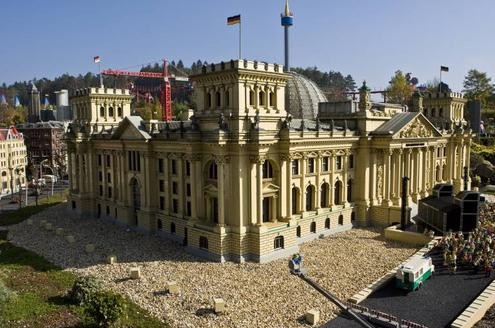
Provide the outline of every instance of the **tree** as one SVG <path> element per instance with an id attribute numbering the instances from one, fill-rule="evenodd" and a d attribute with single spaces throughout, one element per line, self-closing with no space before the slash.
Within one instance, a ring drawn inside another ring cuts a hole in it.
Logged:
<path id="1" fill-rule="evenodd" d="M 405 74 L 401 70 L 397 70 L 394 75 L 389 82 L 389 85 L 386 90 L 387 92 L 387 100 L 392 103 L 395 103 L 405 105 L 409 103 L 412 96 L 413 88 Z"/>
<path id="2" fill-rule="evenodd" d="M 485 72 L 481 72 L 475 69 L 471 69 L 468 73 L 464 81 L 464 90 L 466 98 L 473 100 L 478 100 L 485 105 L 487 97 L 491 96 L 494 91 L 494 86 L 491 82 L 491 78 L 489 78 Z"/>
<path id="3" fill-rule="evenodd" d="M 142 102 L 137 103 L 135 109 L 136 114 L 138 114 L 142 119 L 146 120 L 157 119 L 161 119 L 162 115 L 162 110 L 159 102 L 154 103 L 152 102 L 148 103 L 144 102 L 140 101 Z"/>

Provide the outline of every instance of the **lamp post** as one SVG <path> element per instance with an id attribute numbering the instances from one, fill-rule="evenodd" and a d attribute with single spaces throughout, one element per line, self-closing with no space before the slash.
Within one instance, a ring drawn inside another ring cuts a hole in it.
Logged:
<path id="1" fill-rule="evenodd" d="M 55 179 L 54 169 L 49 165 L 45 165 L 49 168 L 50 168 L 52 174 L 51 183 L 51 194 L 53 197 L 54 191 L 54 177 Z M 40 162 L 40 178 L 42 178 L 42 174 L 41 176 L 42 171 L 43 163 L 48 161 L 48 159 L 46 159 Z"/>
<path id="2" fill-rule="evenodd" d="M 18 176 L 19 184 L 19 188 L 18 192 L 19 196 L 19 208 L 23 207 L 22 206 L 21 195 L 21 180 L 20 182 L 21 173 L 23 172 L 22 168 L 24 168 L 24 175 L 23 175 L 25 178 L 25 189 L 26 193 L 25 206 L 29 205 L 28 204 L 28 195 L 27 178 L 26 174 L 25 167 L 21 166 L 17 166 L 15 169 L 15 171 Z"/>

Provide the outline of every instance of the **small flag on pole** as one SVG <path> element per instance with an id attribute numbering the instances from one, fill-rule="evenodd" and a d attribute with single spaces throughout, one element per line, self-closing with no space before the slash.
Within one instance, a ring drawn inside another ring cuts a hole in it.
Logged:
<path id="1" fill-rule="evenodd" d="M 445 66 L 441 66 L 440 70 L 444 72 L 449 72 L 449 68 Z"/>
<path id="2" fill-rule="evenodd" d="M 101 61 L 101 60 L 100 56 L 95 56 L 94 59 L 94 63 L 100 63 Z"/>
<path id="3" fill-rule="evenodd" d="M 236 15 L 234 16 L 228 17 L 227 20 L 227 24 L 229 25 L 233 25 L 240 24 L 241 22 L 241 15 Z"/>

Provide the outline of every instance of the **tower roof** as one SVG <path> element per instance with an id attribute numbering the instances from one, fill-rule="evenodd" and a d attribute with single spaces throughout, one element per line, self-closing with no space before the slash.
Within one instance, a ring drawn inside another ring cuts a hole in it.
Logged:
<path id="1" fill-rule="evenodd" d="M 37 88 L 34 83 L 35 82 L 31 82 L 31 92 L 38 92 Z"/>
<path id="2" fill-rule="evenodd" d="M 292 12 L 291 14 L 289 7 L 289 3 L 288 0 L 286 0 L 285 7 L 285 13 L 284 11 L 285 16 L 292 16 Z"/>

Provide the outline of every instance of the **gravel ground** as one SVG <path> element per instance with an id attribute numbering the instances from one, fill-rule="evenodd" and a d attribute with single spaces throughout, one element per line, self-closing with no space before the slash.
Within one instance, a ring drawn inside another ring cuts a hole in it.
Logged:
<path id="1" fill-rule="evenodd" d="M 337 315 L 337 309 L 303 281 L 289 274 L 286 259 L 265 264 L 245 263 L 215 263 L 207 262 L 184 253 L 181 246 L 154 236 L 141 235 L 112 224 L 94 220 L 78 220 L 66 208 L 66 203 L 51 208 L 32 217 L 33 225 L 28 225 L 26 221 L 10 228 L 10 238 L 13 243 L 40 254 L 57 265 L 82 275 L 94 275 L 102 279 L 108 287 L 120 293 L 128 295 L 132 300 L 158 317 L 176 327 L 300 327 L 305 325 L 301 319 L 305 312 L 313 308 L 320 309 L 322 323 Z M 306 243 L 301 248 L 308 274 L 324 287 L 342 299 L 346 299 L 383 275 L 415 252 L 415 248 L 387 241 L 377 232 L 370 230 L 355 229 L 325 238 Z M 47 220 L 55 227 L 64 229 L 64 235 L 72 234 L 77 242 L 71 245 L 62 237 L 39 226 L 41 220 Z M 213 297 L 222 297 L 226 302 L 226 312 L 218 316 L 211 312 Z M 180 289 L 180 295 L 168 295 L 163 292 L 167 281 L 176 281 Z M 129 280 L 129 267 L 140 266 L 142 276 L 141 280 Z M 104 259 L 110 254 L 117 254 L 119 264 L 106 265 Z M 84 251 L 85 245 L 90 243 L 96 245 L 96 252 L 89 254 Z"/>

